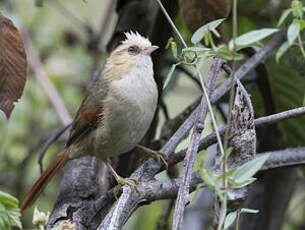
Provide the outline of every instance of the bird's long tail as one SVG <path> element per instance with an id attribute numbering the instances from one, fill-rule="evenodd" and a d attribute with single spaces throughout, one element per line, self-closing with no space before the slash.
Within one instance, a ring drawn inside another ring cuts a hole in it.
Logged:
<path id="1" fill-rule="evenodd" d="M 42 192 L 47 185 L 61 168 L 63 168 L 69 159 L 69 152 L 68 150 L 64 150 L 64 151 L 57 155 L 54 160 L 50 163 L 46 169 L 41 175 L 26 195 L 20 208 L 21 212 L 22 212 L 33 204 Z"/>

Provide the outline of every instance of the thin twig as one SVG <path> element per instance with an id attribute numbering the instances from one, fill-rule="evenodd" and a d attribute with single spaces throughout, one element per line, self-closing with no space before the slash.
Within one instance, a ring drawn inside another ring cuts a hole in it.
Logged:
<path id="1" fill-rule="evenodd" d="M 35 48 L 29 35 L 26 31 L 23 31 L 22 35 L 23 35 L 25 47 L 27 51 L 27 55 L 29 56 L 29 63 L 34 72 L 34 74 L 38 81 L 41 85 L 46 93 L 50 101 L 58 115 L 63 125 L 66 126 L 72 122 L 72 119 L 56 89 L 49 79 L 46 72 L 44 71 L 43 66 L 40 60 Z"/>
<path id="2" fill-rule="evenodd" d="M 111 17 L 112 19 L 113 12 L 117 4 L 117 0 L 111 0 L 106 10 L 106 13 L 102 19 L 101 26 L 99 31 L 97 35 L 97 41 L 102 42 L 102 39 L 106 32 L 110 23 Z"/>
<path id="3" fill-rule="evenodd" d="M 99 49 L 99 44 L 101 44 L 103 39 L 104 38 L 111 21 L 113 13 L 117 4 L 117 0 L 114 0 L 110 1 L 107 7 L 106 12 L 102 18 L 100 28 L 96 35 L 95 33 L 91 35 L 93 40 L 88 42 L 90 43 L 94 43 L 92 44 L 94 48 L 90 49 L 91 52 L 92 50 L 93 62 L 93 72 L 97 70 L 100 64 L 100 60 L 102 55 L 102 52 L 100 48 Z"/>
<path id="4" fill-rule="evenodd" d="M 42 163 L 45 154 L 51 144 L 55 142 L 67 129 L 69 129 L 72 124 L 71 122 L 70 124 L 60 129 L 55 131 L 47 140 L 42 147 L 39 154 L 38 163 L 40 167 L 40 171 L 42 174 L 43 170 L 43 161 Z"/>
<path id="5" fill-rule="evenodd" d="M 265 126 L 270 125 L 274 123 L 292 118 L 303 115 L 305 115 L 305 107 L 302 107 L 294 109 L 275 114 L 255 119 L 254 124 L 256 128 Z M 204 149 L 205 149 L 211 145 L 216 143 L 216 137 L 215 133 L 212 133 L 205 137 L 200 140 L 198 151 L 199 152 Z M 168 161 L 167 161 L 169 166 L 174 165 L 182 161 L 185 157 L 187 149 L 185 149 L 176 153 L 172 153 L 169 157 Z M 225 127 L 223 127 L 219 129 L 220 134 L 223 135 L 225 131 Z"/>
<path id="6" fill-rule="evenodd" d="M 178 29 L 177 28 L 167 12 L 160 0 L 156 0 L 158 3 L 167 20 L 170 24 L 173 29 L 177 35 L 179 39 L 185 48 L 187 48 L 187 45 Z"/>
<path id="7" fill-rule="evenodd" d="M 285 120 L 299 116 L 305 114 L 305 107 L 300 107 L 298 108 L 289 110 L 275 114 L 259 118 L 255 119 L 255 126 L 258 127 L 269 125 L 280 121 Z"/>
<path id="8" fill-rule="evenodd" d="M 86 32 L 88 29 L 88 28 L 87 24 L 75 15 L 63 5 L 60 1 L 56 0 L 52 0 L 54 1 L 47 1 L 50 2 L 55 7 L 62 16 L 66 18 L 74 25 L 79 29 L 80 28 L 85 30 Z"/>
<path id="9" fill-rule="evenodd" d="M 232 57 L 233 55 L 232 72 L 232 77 L 230 94 L 229 105 L 229 111 L 227 121 L 226 130 L 224 136 L 224 142 L 223 144 L 224 148 L 224 152 L 227 151 L 231 127 L 232 117 L 232 112 L 234 99 L 235 89 L 235 84 L 236 80 L 235 73 L 236 63 L 235 59 L 236 53 L 236 47 L 235 40 L 237 36 L 237 0 L 233 0 L 232 16 L 233 26 L 232 25 L 233 44 Z M 226 175 L 227 173 L 227 156 L 226 154 L 222 154 L 222 187 L 224 188 L 223 199 L 219 200 L 221 201 L 221 208 L 219 216 L 217 230 L 221 230 L 223 227 L 227 211 L 227 199 L 228 195 L 226 189 L 228 184 Z M 218 202 L 217 198 L 214 202 Z M 217 216 L 219 215 L 214 215 Z"/>
<path id="10" fill-rule="evenodd" d="M 207 112 L 207 102 L 205 97 L 202 97 L 200 108 L 200 112 L 197 114 L 198 118 L 194 126 L 192 137 L 186 155 L 185 159 L 185 163 L 184 173 L 181 185 L 178 194 L 176 202 L 172 229 L 181 229 L 183 221 L 183 216 L 185 205 L 188 201 L 189 187 L 192 172 L 193 172 L 194 163 L 195 161 L 201 134 L 204 127 L 204 123 L 206 118 Z M 223 62 L 223 60 L 219 58 L 215 58 L 210 70 L 208 78 L 210 82 L 209 87 L 209 92 L 210 96 L 212 91 L 216 84 L 216 79 L 221 69 Z"/>

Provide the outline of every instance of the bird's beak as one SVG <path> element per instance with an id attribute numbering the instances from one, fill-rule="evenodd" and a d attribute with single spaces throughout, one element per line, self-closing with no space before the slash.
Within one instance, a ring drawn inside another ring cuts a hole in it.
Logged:
<path id="1" fill-rule="evenodd" d="M 149 55 L 154 51 L 160 47 L 157 46 L 150 46 L 148 47 L 143 49 L 141 52 L 143 55 Z"/>

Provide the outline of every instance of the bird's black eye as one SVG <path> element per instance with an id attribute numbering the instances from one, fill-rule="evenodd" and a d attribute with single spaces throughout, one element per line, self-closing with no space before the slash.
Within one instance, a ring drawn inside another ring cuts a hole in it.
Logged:
<path id="1" fill-rule="evenodd" d="M 140 53 L 141 49 L 137 46 L 131 46 L 128 48 L 128 52 L 133 55 L 135 55 L 139 53 Z"/>

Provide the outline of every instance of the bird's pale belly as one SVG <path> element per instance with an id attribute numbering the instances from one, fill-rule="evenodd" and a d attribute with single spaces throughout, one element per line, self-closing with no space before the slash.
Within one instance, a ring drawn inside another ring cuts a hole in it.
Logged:
<path id="1" fill-rule="evenodd" d="M 97 129 L 96 136 L 96 143 L 98 143 L 94 152 L 98 157 L 105 158 L 111 156 L 116 156 L 132 150 L 142 139 L 147 131 L 150 125 L 154 115 L 157 103 L 157 96 L 147 95 L 144 97 L 140 95 L 129 93 L 130 98 L 112 98 L 111 105 L 107 107 L 109 110 L 105 112 L 104 124 L 109 124 L 101 129 Z"/>

